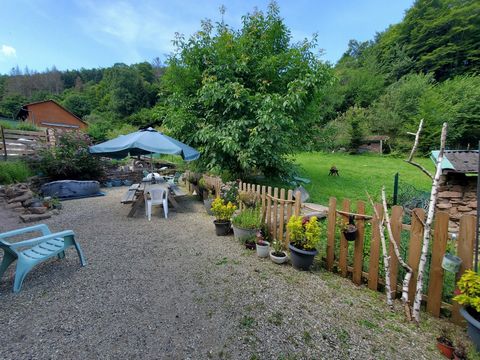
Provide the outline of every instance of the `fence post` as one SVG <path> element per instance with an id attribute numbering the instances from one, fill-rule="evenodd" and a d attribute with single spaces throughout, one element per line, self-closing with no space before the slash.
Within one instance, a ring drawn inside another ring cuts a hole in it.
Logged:
<path id="1" fill-rule="evenodd" d="M 333 269 L 334 258 L 335 242 L 336 217 L 336 198 L 332 197 L 329 200 L 328 220 L 327 227 L 328 225 L 327 234 L 327 257 L 326 262 L 327 270 L 331 272 Z"/>
<path id="2" fill-rule="evenodd" d="M 7 150 L 5 137 L 4 132 L 4 128 L 2 127 L 4 126 L 0 127 L 1 131 L 3 147 L 4 151 L 4 159 L 6 162 L 7 158 Z"/>
<path id="3" fill-rule="evenodd" d="M 443 257 L 446 251 L 448 236 L 449 213 L 438 211 L 435 216 L 434 233 L 429 277 L 428 290 L 427 311 L 434 316 L 439 317 L 440 313 L 442 298 L 442 293 L 444 272 L 441 266 Z"/>
<path id="4" fill-rule="evenodd" d="M 403 207 L 397 205 L 393 206 L 391 216 L 391 224 L 394 240 L 400 249 L 401 237 L 402 225 L 403 211 Z M 395 299 L 397 291 L 398 265 L 398 260 L 395 254 L 394 247 L 388 242 L 389 249 L 390 263 L 390 278 L 391 290 L 392 298 Z"/>
<path id="5" fill-rule="evenodd" d="M 348 248 L 349 244 L 345 237 L 345 235 L 341 231 L 340 238 L 340 244 L 339 261 L 339 265 L 341 276 L 346 277 L 347 275 L 347 268 Z M 342 210 L 346 212 L 350 212 L 350 200 L 344 198 L 343 203 Z M 344 223 L 348 218 L 348 216 L 344 215 L 342 215 Z"/>
<path id="6" fill-rule="evenodd" d="M 287 200 L 289 201 L 287 205 L 286 218 L 287 224 L 290 219 L 292 215 L 292 206 L 293 192 L 292 190 L 288 190 L 287 196 Z M 288 246 L 290 242 L 290 234 L 287 225 L 286 237 L 286 246 L 288 249 Z"/>
<path id="7" fill-rule="evenodd" d="M 279 219 L 280 223 L 279 224 L 279 228 L 277 236 L 277 239 L 282 243 L 284 243 L 284 233 L 285 209 L 285 202 L 284 204 L 285 196 L 285 189 L 282 188 L 280 191 L 280 202 L 279 215 Z"/>
<path id="8" fill-rule="evenodd" d="M 397 205 L 398 201 L 398 189 L 399 177 L 399 173 L 397 172 L 394 177 L 394 182 L 393 199 L 393 205 Z"/>
<path id="9" fill-rule="evenodd" d="M 377 291 L 378 287 L 378 278 L 380 250 L 380 235 L 379 224 L 383 216 L 383 206 L 380 204 L 375 204 L 375 207 L 378 213 L 380 218 L 374 216 L 372 220 L 372 235 L 370 247 L 369 269 L 368 276 L 368 288 L 372 290 Z"/>
<path id="10" fill-rule="evenodd" d="M 459 271 L 456 276 L 456 280 L 457 282 L 466 270 L 472 269 L 473 263 L 473 256 L 476 227 L 476 217 L 472 215 L 464 215 L 460 220 L 460 224 L 457 247 L 457 255 L 463 260 Z M 457 324 L 462 324 L 463 319 L 459 312 L 460 306 L 457 302 L 453 302 L 452 313 L 452 320 Z"/>
<path id="11" fill-rule="evenodd" d="M 412 269 L 413 272 L 409 287 L 409 301 L 412 305 L 415 297 L 416 286 L 418 273 L 419 262 L 421 254 L 421 249 L 423 240 L 423 236 L 424 228 L 423 224 L 425 217 L 425 210 L 416 208 L 412 211 L 411 222 L 411 227 L 409 247 L 408 254 L 408 263 Z"/>
<path id="12" fill-rule="evenodd" d="M 365 228 L 365 218 L 362 217 L 357 220 L 357 230 L 358 228 L 357 238 L 354 243 L 353 273 L 352 278 L 353 282 L 357 285 L 361 285 L 362 281 L 363 259 L 363 252 Z M 365 214 L 365 203 L 362 201 L 357 201 L 357 214 Z"/>

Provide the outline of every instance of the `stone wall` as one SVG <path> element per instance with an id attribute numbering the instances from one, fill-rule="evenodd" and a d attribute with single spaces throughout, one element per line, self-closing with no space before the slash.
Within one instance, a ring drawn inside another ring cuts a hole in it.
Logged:
<path id="1" fill-rule="evenodd" d="M 465 214 L 469 214 L 476 215 L 477 203 L 476 193 L 477 181 L 477 176 L 467 176 L 464 174 L 451 172 L 441 175 L 437 206 L 437 210 L 449 212 L 450 216 L 449 229 L 453 232 L 458 231 L 460 218 Z"/>

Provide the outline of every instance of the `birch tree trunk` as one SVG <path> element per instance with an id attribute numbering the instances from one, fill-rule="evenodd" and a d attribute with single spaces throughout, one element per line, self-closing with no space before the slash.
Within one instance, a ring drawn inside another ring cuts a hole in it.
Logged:
<path id="1" fill-rule="evenodd" d="M 447 123 L 444 123 L 442 128 L 440 149 L 436 163 L 436 169 L 432 184 L 432 187 L 427 217 L 425 223 L 421 255 L 419 264 L 416 289 L 412 315 L 414 320 L 418 323 L 420 319 L 420 310 L 422 295 L 423 281 L 429 243 L 430 239 L 431 228 L 435 211 L 435 208 L 437 199 L 439 182 L 442 171 L 441 163 L 443 158 L 445 147 L 447 131 Z"/>
<path id="2" fill-rule="evenodd" d="M 380 217 L 373 201 L 367 191 L 367 195 L 374 210 L 376 216 L 379 221 L 378 225 L 379 229 L 382 248 L 383 260 L 384 260 L 385 282 L 385 288 L 387 300 L 387 305 L 393 310 L 393 302 L 391 289 L 390 276 L 390 258 L 387 252 L 385 236 L 384 229 L 384 218 L 380 218 Z M 393 285 L 396 287 L 396 284 Z"/>

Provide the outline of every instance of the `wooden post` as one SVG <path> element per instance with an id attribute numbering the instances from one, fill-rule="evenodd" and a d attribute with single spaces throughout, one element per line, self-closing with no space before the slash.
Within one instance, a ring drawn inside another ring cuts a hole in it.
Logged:
<path id="1" fill-rule="evenodd" d="M 363 252 L 365 229 L 365 218 L 360 218 L 355 222 L 358 230 L 357 237 L 354 244 L 353 271 L 352 280 L 356 285 L 360 285 L 362 282 L 363 258 Z M 357 214 L 365 214 L 365 203 L 361 201 L 357 201 Z"/>
<path id="2" fill-rule="evenodd" d="M 335 243 L 336 216 L 336 198 L 332 197 L 329 200 L 329 207 L 327 221 L 327 227 L 328 225 L 327 234 L 327 258 L 326 263 L 328 272 L 333 270 Z"/>
<path id="3" fill-rule="evenodd" d="M 273 203 L 273 227 L 272 231 L 273 235 L 273 239 L 277 239 L 277 235 L 278 217 L 278 189 L 276 186 L 274 189 L 273 198 L 274 196 Z"/>
<path id="4" fill-rule="evenodd" d="M 339 267 L 341 275 L 341 276 L 346 277 L 347 275 L 347 269 L 348 247 L 348 242 L 345 237 L 343 233 L 344 232 L 341 232 L 340 236 L 340 240 L 339 263 Z M 345 212 L 350 212 L 350 200 L 346 199 L 343 200 L 342 210 Z M 348 222 L 348 216 L 344 215 L 342 215 L 344 219 L 342 220 L 344 221 L 347 219 Z"/>
<path id="5" fill-rule="evenodd" d="M 425 211 L 422 209 L 413 209 L 411 216 L 411 227 L 409 248 L 408 255 L 408 260 L 407 262 L 413 271 L 412 279 L 411 279 L 409 287 L 409 303 L 412 304 L 414 300 L 417 281 L 418 270 L 421 253 L 423 234 L 424 229 L 423 226 L 423 222 L 425 218 Z"/>
<path id="6" fill-rule="evenodd" d="M 282 188 L 280 191 L 280 201 L 279 218 L 280 224 L 279 222 L 278 240 L 283 243 L 284 237 L 283 238 L 284 232 L 284 224 L 285 218 L 284 213 L 285 213 L 284 209 L 285 203 L 284 204 L 285 196 L 285 189 Z"/>
<path id="7" fill-rule="evenodd" d="M 295 202 L 294 215 L 296 216 L 300 216 L 301 206 L 301 195 L 300 191 L 296 191 L 294 197 L 295 195 Z"/>
<path id="8" fill-rule="evenodd" d="M 368 288 L 377 292 L 378 284 L 379 257 L 380 255 L 380 236 L 379 223 L 383 215 L 383 206 L 380 204 L 375 204 L 376 210 L 380 218 L 376 216 L 372 219 L 372 235 L 370 247 L 369 269 L 368 276 Z"/>
<path id="9" fill-rule="evenodd" d="M 3 147 L 4 151 L 4 159 L 6 162 L 7 158 L 7 150 L 5 137 L 4 132 L 4 128 L 2 127 L 4 126 L 0 127 L 1 131 Z"/>
<path id="10" fill-rule="evenodd" d="M 264 184 L 261 189 L 261 203 L 262 219 L 262 223 L 265 223 L 266 219 L 266 187 Z"/>
<path id="11" fill-rule="evenodd" d="M 476 233 L 476 217 L 472 215 L 464 215 L 460 220 L 460 227 L 457 242 L 457 255 L 463 260 L 459 271 L 456 276 L 457 282 L 466 270 L 472 269 L 473 265 L 473 260 L 474 244 Z M 463 317 L 459 314 L 460 306 L 457 302 L 453 302 L 452 313 L 452 320 L 457 324 L 463 324 Z"/>
<path id="12" fill-rule="evenodd" d="M 449 213 L 438 211 L 436 214 L 431 259 L 429 279 L 427 311 L 434 316 L 439 317 L 440 313 L 442 298 L 442 293 L 444 272 L 441 266 L 444 255 L 446 251 L 448 236 Z"/>
<path id="13" fill-rule="evenodd" d="M 271 205 L 272 201 L 270 196 L 272 195 L 272 190 L 271 186 L 268 186 L 267 191 L 267 192 L 269 196 L 267 198 L 267 207 L 266 211 L 267 221 L 267 227 L 270 234 L 272 234 L 271 221 Z"/>
<path id="14" fill-rule="evenodd" d="M 293 198 L 293 192 L 292 190 L 288 190 L 287 196 L 287 200 L 289 201 L 287 205 L 286 216 L 286 218 L 287 224 L 290 219 L 292 215 L 292 204 L 291 202 Z M 289 231 L 287 226 L 286 239 L 286 245 L 287 249 L 290 241 L 290 236 Z"/>
<path id="15" fill-rule="evenodd" d="M 393 206 L 392 210 L 391 219 L 391 226 L 394 239 L 398 247 L 400 247 L 401 233 L 402 229 L 403 211 L 403 206 Z M 390 271 L 390 278 L 391 292 L 392 299 L 396 298 L 397 291 L 398 275 L 398 269 L 399 263 L 397 258 L 395 254 L 394 248 L 389 242 Z"/>

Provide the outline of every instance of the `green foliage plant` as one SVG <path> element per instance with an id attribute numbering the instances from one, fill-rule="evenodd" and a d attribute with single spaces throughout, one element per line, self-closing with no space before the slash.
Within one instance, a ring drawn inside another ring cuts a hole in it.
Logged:
<path id="1" fill-rule="evenodd" d="M 28 131 L 39 131 L 39 127 L 38 129 L 34 124 L 26 122 L 21 122 L 16 128 L 17 130 Z"/>
<path id="2" fill-rule="evenodd" d="M 253 208 L 246 208 L 239 214 L 233 217 L 232 222 L 233 225 L 239 228 L 248 229 L 260 229 L 262 225 L 262 219 L 261 210 L 258 206 Z"/>
<path id="3" fill-rule="evenodd" d="M 81 132 L 71 131 L 59 135 L 56 146 L 43 148 L 39 152 L 38 158 L 33 161 L 36 168 L 47 176 L 55 180 L 69 179 L 74 180 L 95 180 L 101 177 L 104 171 L 104 165 L 100 158 L 89 153 L 88 148 L 91 144 L 91 140 L 88 135 Z"/>
<path id="4" fill-rule="evenodd" d="M 217 221 L 221 222 L 230 221 L 231 218 L 234 212 L 236 211 L 237 207 L 233 204 L 231 202 L 225 203 L 223 199 L 219 197 L 217 197 L 212 203 L 212 205 L 211 210 Z"/>
<path id="5" fill-rule="evenodd" d="M 290 241 L 292 245 L 299 249 L 310 251 L 315 249 L 320 240 L 320 226 L 318 222 L 318 218 L 315 216 L 310 217 L 292 216 L 287 223 L 287 227 L 290 233 Z"/>
<path id="6" fill-rule="evenodd" d="M 329 66 L 321 61 L 316 52 L 317 39 L 305 40 L 300 43 L 293 43 L 291 33 L 281 17 L 278 4 L 271 2 L 266 13 L 257 10 L 242 17 L 242 27 L 237 31 L 223 22 L 215 24 L 208 20 L 202 22 L 201 29 L 188 39 L 179 36 L 174 40 L 177 50 L 167 61 L 168 66 L 162 80 L 160 95 L 165 104 L 165 125 L 174 137 L 199 149 L 202 154 L 199 160 L 208 171 L 217 168 L 230 171 L 235 177 L 257 171 L 267 174 L 286 173 L 291 167 L 291 156 L 301 145 L 299 138 L 313 137 L 317 118 L 310 111 L 319 105 L 315 103 L 318 94 L 322 93 L 333 80 L 333 75 Z"/>
<path id="7" fill-rule="evenodd" d="M 282 242 L 277 239 L 276 239 L 272 242 L 273 254 L 275 256 L 280 257 L 285 255 Z"/>
<path id="8" fill-rule="evenodd" d="M 25 162 L 21 161 L 0 161 L 0 184 L 9 184 L 17 182 L 23 182 L 32 175 L 32 173 L 29 167 Z"/>
<path id="9" fill-rule="evenodd" d="M 460 279 L 457 284 L 460 294 L 455 296 L 453 300 L 466 307 L 470 307 L 478 313 L 480 313 L 480 275 L 474 271 L 470 270 L 466 270 Z"/>

